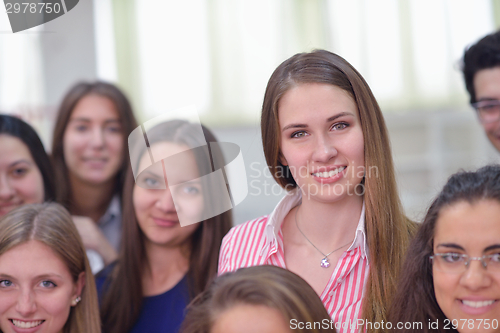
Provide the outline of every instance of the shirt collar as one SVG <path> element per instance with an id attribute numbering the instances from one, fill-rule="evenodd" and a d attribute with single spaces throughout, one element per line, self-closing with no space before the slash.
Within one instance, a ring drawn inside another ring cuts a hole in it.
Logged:
<path id="1" fill-rule="evenodd" d="M 119 197 L 118 195 L 114 195 L 104 215 L 99 219 L 98 224 L 105 224 L 120 214 L 120 206 Z"/>
<path id="2" fill-rule="evenodd" d="M 265 233 L 266 237 L 266 247 L 270 247 L 272 243 L 278 244 L 277 239 L 280 229 L 285 217 L 290 211 L 292 209 L 300 203 L 302 199 L 302 194 L 300 190 L 296 188 L 285 195 L 277 205 L 273 211 L 269 216 L 266 225 Z M 347 251 L 351 251 L 358 247 L 360 247 L 362 258 L 368 258 L 368 250 L 366 241 L 365 220 L 365 204 L 363 200 L 363 204 L 359 220 L 357 226 L 354 239 Z"/>

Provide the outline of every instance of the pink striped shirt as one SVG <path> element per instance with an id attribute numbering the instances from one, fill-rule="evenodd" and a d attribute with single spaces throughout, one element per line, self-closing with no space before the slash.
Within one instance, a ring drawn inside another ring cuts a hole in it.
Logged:
<path id="1" fill-rule="evenodd" d="M 221 247 L 218 270 L 220 275 L 226 272 L 234 271 L 240 268 L 259 265 L 273 265 L 286 268 L 283 249 L 283 235 L 281 229 L 281 225 L 288 212 L 300 203 L 302 198 L 300 191 L 292 191 L 284 197 L 270 215 L 258 218 L 232 228 L 224 238 Z M 365 230 L 364 225 L 365 210 L 364 203 L 356 231 L 355 239 L 351 245 L 341 256 L 331 276 L 320 297 L 328 312 L 336 324 L 337 331 L 342 333 L 353 332 L 358 332 L 360 327 L 356 326 L 357 319 L 361 318 L 362 299 L 364 295 L 364 288 L 368 275 L 369 268 Z"/>

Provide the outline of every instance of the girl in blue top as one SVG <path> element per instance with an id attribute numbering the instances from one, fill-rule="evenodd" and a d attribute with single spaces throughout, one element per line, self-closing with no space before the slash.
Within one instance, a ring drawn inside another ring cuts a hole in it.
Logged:
<path id="1" fill-rule="evenodd" d="M 206 143 L 217 141 L 208 130 L 185 121 L 176 120 L 162 123 L 147 131 L 147 142 L 132 142 L 129 137 L 130 154 L 136 182 L 129 169 L 125 182 L 123 200 L 124 205 L 122 248 L 117 261 L 97 276 L 97 284 L 101 302 L 101 314 L 104 332 L 111 333 L 136 332 L 177 332 L 184 317 L 184 310 L 190 299 L 199 294 L 216 274 L 219 250 L 222 239 L 231 226 L 231 216 L 229 211 L 207 219 L 199 219 L 200 223 L 185 225 L 184 221 L 195 215 L 202 216 L 205 209 L 214 206 L 215 194 L 207 193 L 208 185 L 203 179 L 213 171 Z M 181 173 L 184 183 L 175 186 L 172 174 Z M 151 164 L 156 153 L 164 154 L 161 160 Z M 187 198 L 188 205 L 184 205 L 183 198 Z"/>

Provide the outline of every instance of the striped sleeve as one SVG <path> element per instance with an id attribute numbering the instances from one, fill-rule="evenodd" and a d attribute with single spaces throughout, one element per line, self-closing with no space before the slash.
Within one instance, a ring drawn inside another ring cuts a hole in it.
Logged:
<path id="1" fill-rule="evenodd" d="M 265 239 L 264 232 L 267 220 L 267 216 L 264 216 L 237 226 L 233 227 L 224 238 L 221 245 L 218 268 L 218 275 L 221 275 L 227 272 L 234 271 L 243 267 L 253 266 L 262 264 L 259 259 L 261 258 L 260 253 L 265 244 Z"/>
<path id="2" fill-rule="evenodd" d="M 223 239 L 221 244 L 220 255 L 219 253 L 218 271 L 218 275 L 221 275 L 227 272 L 231 271 L 231 269 L 229 265 L 229 257 L 231 245 L 235 228 L 234 226 L 226 235 Z"/>

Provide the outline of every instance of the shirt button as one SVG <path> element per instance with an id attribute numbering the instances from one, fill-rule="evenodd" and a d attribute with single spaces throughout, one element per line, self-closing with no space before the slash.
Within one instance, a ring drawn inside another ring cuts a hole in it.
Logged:
<path id="1" fill-rule="evenodd" d="M 339 285 L 342 281 L 342 279 L 340 278 L 339 279 L 338 277 L 337 282 Z"/>

